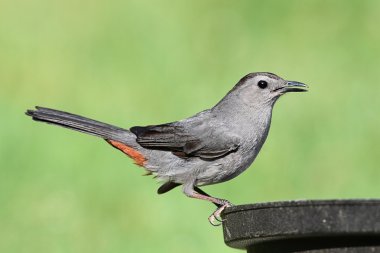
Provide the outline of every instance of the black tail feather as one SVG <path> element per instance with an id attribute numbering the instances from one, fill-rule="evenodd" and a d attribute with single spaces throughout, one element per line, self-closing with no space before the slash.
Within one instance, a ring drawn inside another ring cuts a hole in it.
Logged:
<path id="1" fill-rule="evenodd" d="M 106 139 L 112 139 L 117 140 L 125 136 L 126 133 L 130 133 L 128 130 L 94 120 L 90 119 L 77 115 L 65 112 L 47 108 L 37 106 L 35 110 L 27 110 L 26 115 L 31 116 L 34 120 L 56 125 L 60 126 L 81 132 L 100 137 Z"/>

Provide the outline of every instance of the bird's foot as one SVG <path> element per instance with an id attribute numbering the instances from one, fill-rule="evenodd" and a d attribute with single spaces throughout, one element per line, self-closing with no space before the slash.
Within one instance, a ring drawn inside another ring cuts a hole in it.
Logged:
<path id="1" fill-rule="evenodd" d="M 216 226 L 220 226 L 224 220 L 221 218 L 221 214 L 224 210 L 225 208 L 233 206 L 233 204 L 228 201 L 225 201 L 222 206 L 218 208 L 210 215 L 208 219 L 211 224 L 211 225 Z"/>

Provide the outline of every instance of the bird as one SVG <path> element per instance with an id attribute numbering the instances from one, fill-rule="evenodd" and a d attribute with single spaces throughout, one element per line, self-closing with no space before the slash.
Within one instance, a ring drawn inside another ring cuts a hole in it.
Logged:
<path id="1" fill-rule="evenodd" d="M 190 117 L 177 121 L 163 124 L 143 126 L 135 126 L 128 129 L 119 127 L 63 111 L 36 106 L 34 110 L 27 110 L 26 114 L 34 120 L 63 127 L 102 138 L 112 146 L 130 157 L 136 165 L 144 168 L 148 175 L 152 175 L 162 183 L 156 193 L 161 194 L 168 192 L 178 186 L 182 186 L 183 193 L 188 197 L 208 201 L 216 205 L 217 209 L 207 218 L 212 225 L 220 225 L 223 221 L 221 217 L 223 211 L 234 204 L 227 200 L 211 196 L 199 187 L 225 182 L 238 176 L 253 163 L 267 138 L 271 123 L 273 107 L 279 97 L 290 92 L 303 92 L 308 90 L 308 85 L 295 81 L 288 81 L 271 72 L 253 72 L 242 77 L 232 89 L 213 107 L 202 111 Z"/>

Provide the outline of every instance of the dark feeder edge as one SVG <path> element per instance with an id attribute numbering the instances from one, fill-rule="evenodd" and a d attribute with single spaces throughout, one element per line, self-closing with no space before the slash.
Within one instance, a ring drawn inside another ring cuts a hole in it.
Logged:
<path id="1" fill-rule="evenodd" d="M 261 253 L 266 252 L 305 252 L 309 250 L 313 252 L 380 252 L 380 199 L 349 199 L 347 200 L 308 200 L 275 202 L 241 205 L 228 208 L 222 213 L 224 238 L 226 244 L 232 248 L 245 249 L 249 252 Z"/>

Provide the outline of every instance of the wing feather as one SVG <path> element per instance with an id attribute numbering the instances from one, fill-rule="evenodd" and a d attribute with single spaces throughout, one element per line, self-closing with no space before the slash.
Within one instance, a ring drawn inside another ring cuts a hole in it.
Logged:
<path id="1" fill-rule="evenodd" d="M 225 128 L 221 126 L 217 127 L 205 128 L 204 124 L 187 124 L 190 125 L 185 128 L 177 122 L 167 124 L 146 126 L 146 127 L 137 126 L 130 129 L 137 137 L 137 141 L 142 147 L 150 149 L 166 150 L 171 152 L 181 158 L 198 157 L 208 160 L 212 160 L 217 159 L 237 150 L 239 148 L 240 138 L 229 135 Z"/>

